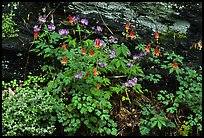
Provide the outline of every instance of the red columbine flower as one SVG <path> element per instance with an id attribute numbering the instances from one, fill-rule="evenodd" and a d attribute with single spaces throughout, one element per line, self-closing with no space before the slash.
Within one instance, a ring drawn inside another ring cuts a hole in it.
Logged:
<path id="1" fill-rule="evenodd" d="M 100 39 L 96 39 L 94 44 L 95 44 L 96 49 L 100 48 Z"/>
<path id="2" fill-rule="evenodd" d="M 38 37 L 38 32 L 34 32 L 34 39 L 37 39 Z"/>
<path id="3" fill-rule="evenodd" d="M 130 29 L 130 23 L 127 22 L 125 26 L 126 32 Z"/>
<path id="4" fill-rule="evenodd" d="M 131 40 L 135 37 L 134 32 L 132 29 L 130 32 L 129 38 L 130 36 Z"/>
<path id="5" fill-rule="evenodd" d="M 88 73 L 86 73 L 85 76 L 86 77 L 90 76 L 90 74 Z"/>
<path id="6" fill-rule="evenodd" d="M 94 56 L 94 50 L 91 50 L 89 55 L 90 57 Z"/>
<path id="7" fill-rule="evenodd" d="M 92 70 L 95 76 L 97 76 L 98 75 L 97 68 L 95 68 Z"/>
<path id="8" fill-rule="evenodd" d="M 145 47 L 145 51 L 148 52 L 150 51 L 151 43 L 150 43 Z"/>
<path id="9" fill-rule="evenodd" d="M 62 64 L 66 64 L 67 62 L 66 57 L 65 55 L 62 59 Z"/>
<path id="10" fill-rule="evenodd" d="M 81 48 L 81 52 L 84 56 L 86 53 L 86 52 L 84 48 Z"/>
<path id="11" fill-rule="evenodd" d="M 172 64 L 173 68 L 176 69 L 178 68 L 178 64 L 179 63 L 175 62 L 173 63 Z"/>
<path id="12" fill-rule="evenodd" d="M 65 42 L 63 42 L 62 47 L 63 50 L 66 50 L 66 46 Z"/>
<path id="13" fill-rule="evenodd" d="M 159 56 L 160 52 L 159 47 L 157 46 L 154 51 L 154 54 L 157 56 Z"/>
<path id="14" fill-rule="evenodd" d="M 199 44 L 198 48 L 199 48 L 200 51 L 202 48 L 202 40 Z"/>
<path id="15" fill-rule="evenodd" d="M 159 37 L 159 33 L 157 31 L 155 34 L 155 39 L 158 39 Z"/>
<path id="16" fill-rule="evenodd" d="M 69 23 L 72 24 L 73 24 L 74 20 L 72 16 L 70 14 L 69 17 Z"/>

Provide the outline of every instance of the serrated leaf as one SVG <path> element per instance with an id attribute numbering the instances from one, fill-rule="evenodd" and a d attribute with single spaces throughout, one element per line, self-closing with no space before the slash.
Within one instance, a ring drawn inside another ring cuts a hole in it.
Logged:
<path id="1" fill-rule="evenodd" d="M 152 129 L 153 128 L 156 126 L 157 122 L 158 121 L 154 121 L 151 125 Z"/>

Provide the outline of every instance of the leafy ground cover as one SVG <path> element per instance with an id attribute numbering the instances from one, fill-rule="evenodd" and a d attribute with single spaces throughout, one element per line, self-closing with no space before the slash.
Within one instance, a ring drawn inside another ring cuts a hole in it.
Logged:
<path id="1" fill-rule="evenodd" d="M 23 81 L 14 80 L 8 83 L 2 82 L 2 87 L 3 91 L 2 98 L 2 134 L 6 136 L 17 135 L 99 135 L 103 136 L 110 135 L 118 136 L 131 135 L 171 135 L 175 136 L 202 135 L 202 82 L 202 76 L 201 75 L 202 67 L 198 70 L 192 69 L 183 63 L 184 58 L 171 49 L 167 50 L 164 44 L 160 42 L 160 38 L 169 37 L 163 32 L 155 32 L 150 38 L 143 43 L 144 38 L 138 34 L 128 21 L 124 27 L 124 31 L 121 35 L 131 43 L 138 42 L 138 45 L 128 45 L 118 39 L 107 26 L 89 26 L 89 20 L 75 15 L 71 15 L 59 24 L 54 25 L 53 21 L 48 20 L 46 16 L 39 16 L 38 21 L 34 27 L 34 39 L 29 50 L 44 58 L 41 68 L 42 72 L 41 76 L 29 76 L 27 80 Z M 197 50 L 202 50 L 202 41 L 197 41 L 196 46 Z"/>

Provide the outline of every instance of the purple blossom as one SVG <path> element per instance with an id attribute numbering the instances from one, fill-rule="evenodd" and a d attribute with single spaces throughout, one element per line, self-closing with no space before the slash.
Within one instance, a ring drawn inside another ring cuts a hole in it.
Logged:
<path id="1" fill-rule="evenodd" d="M 102 32 L 102 28 L 99 26 L 97 26 L 96 29 L 98 32 Z"/>
<path id="2" fill-rule="evenodd" d="M 134 55 L 133 58 L 133 60 L 136 60 L 140 58 L 140 56 L 138 56 Z"/>
<path id="3" fill-rule="evenodd" d="M 69 30 L 65 29 L 62 29 L 58 30 L 58 33 L 61 35 L 65 35 L 69 34 Z"/>
<path id="4" fill-rule="evenodd" d="M 73 20 L 75 21 L 79 21 L 80 20 L 79 16 L 73 16 Z"/>
<path id="5" fill-rule="evenodd" d="M 54 26 L 56 25 L 51 24 L 49 26 L 48 24 L 48 29 L 52 31 L 53 29 L 54 31 L 56 27 Z"/>
<path id="6" fill-rule="evenodd" d="M 112 43 L 114 43 L 115 39 L 114 36 L 110 36 L 109 38 L 109 42 Z"/>
<path id="7" fill-rule="evenodd" d="M 81 19 L 81 23 L 87 25 L 88 25 L 88 20 L 86 19 Z"/>
<path id="8" fill-rule="evenodd" d="M 98 63 L 99 66 L 103 68 L 103 67 L 107 66 L 107 63 L 106 62 L 102 63 L 100 60 Z"/>
<path id="9" fill-rule="evenodd" d="M 79 78 L 80 80 L 83 76 L 82 72 L 78 73 L 80 74 L 76 74 L 75 73 L 74 78 Z"/>
<path id="10" fill-rule="evenodd" d="M 145 52 L 142 52 L 141 51 L 140 56 L 144 56 L 148 53 Z"/>
<path id="11" fill-rule="evenodd" d="M 115 56 L 115 51 L 112 51 L 110 55 L 109 54 L 110 59 L 113 59 Z"/>
<path id="12" fill-rule="evenodd" d="M 101 45 L 105 46 L 106 45 L 104 41 L 105 40 L 100 40 L 100 46 L 103 46 Z"/>
<path id="13" fill-rule="evenodd" d="M 35 24 L 34 28 L 34 32 L 36 32 L 40 31 L 40 29 L 37 24 L 36 26 Z"/>
<path id="14" fill-rule="evenodd" d="M 134 65 L 130 62 L 128 62 L 127 65 L 128 67 L 132 67 Z"/>
<path id="15" fill-rule="evenodd" d="M 135 76 L 132 80 L 128 80 L 128 82 L 122 83 L 122 86 L 131 87 L 135 86 L 137 82 L 137 78 Z"/>
<path id="16" fill-rule="evenodd" d="M 90 28 L 94 30 L 95 30 L 95 29 L 94 25 L 93 27 Z"/>
<path id="17" fill-rule="evenodd" d="M 39 16 L 38 21 L 41 22 L 45 23 L 46 21 L 46 16 L 44 14 L 43 16 Z"/>

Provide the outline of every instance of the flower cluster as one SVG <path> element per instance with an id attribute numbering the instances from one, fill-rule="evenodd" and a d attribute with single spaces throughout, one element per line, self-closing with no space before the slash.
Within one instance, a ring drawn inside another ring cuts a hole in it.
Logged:
<path id="1" fill-rule="evenodd" d="M 87 25 L 88 25 L 88 20 L 86 19 L 81 19 L 81 23 Z"/>
<path id="2" fill-rule="evenodd" d="M 49 26 L 48 24 L 48 30 L 52 31 L 55 30 L 56 26 L 54 24 L 50 24 Z"/>
<path id="3" fill-rule="evenodd" d="M 140 54 L 138 56 L 134 55 L 133 58 L 133 60 L 137 60 L 141 57 L 146 55 L 148 53 L 144 52 L 140 52 Z"/>
<path id="4" fill-rule="evenodd" d="M 137 82 L 137 78 L 135 76 L 133 79 L 128 81 L 129 82 L 122 83 L 122 86 L 131 87 L 135 86 Z"/>
<path id="5" fill-rule="evenodd" d="M 59 35 L 65 35 L 69 34 L 69 30 L 65 29 L 61 29 L 59 30 L 58 31 Z"/>
<path id="6" fill-rule="evenodd" d="M 38 21 L 44 23 L 46 22 L 46 16 L 44 14 L 43 16 L 39 16 Z"/>
<path id="7" fill-rule="evenodd" d="M 96 49 L 100 48 L 100 46 L 104 45 L 105 47 L 105 42 L 104 41 L 97 38 L 94 43 L 94 45 L 96 48 Z"/>
<path id="8" fill-rule="evenodd" d="M 105 61 L 104 64 L 101 60 L 100 62 L 99 60 L 98 65 L 103 68 L 108 65 L 107 64 Z"/>
<path id="9" fill-rule="evenodd" d="M 129 62 L 127 62 L 127 66 L 130 67 L 134 66 L 133 65 L 133 63 Z"/>
<path id="10" fill-rule="evenodd" d="M 74 75 L 74 79 L 75 78 L 81 79 L 83 76 L 83 74 L 81 70 L 80 73 Z"/>
<path id="11" fill-rule="evenodd" d="M 115 41 L 115 40 L 114 36 L 110 36 L 109 39 L 109 40 L 110 43 L 114 43 Z"/>

